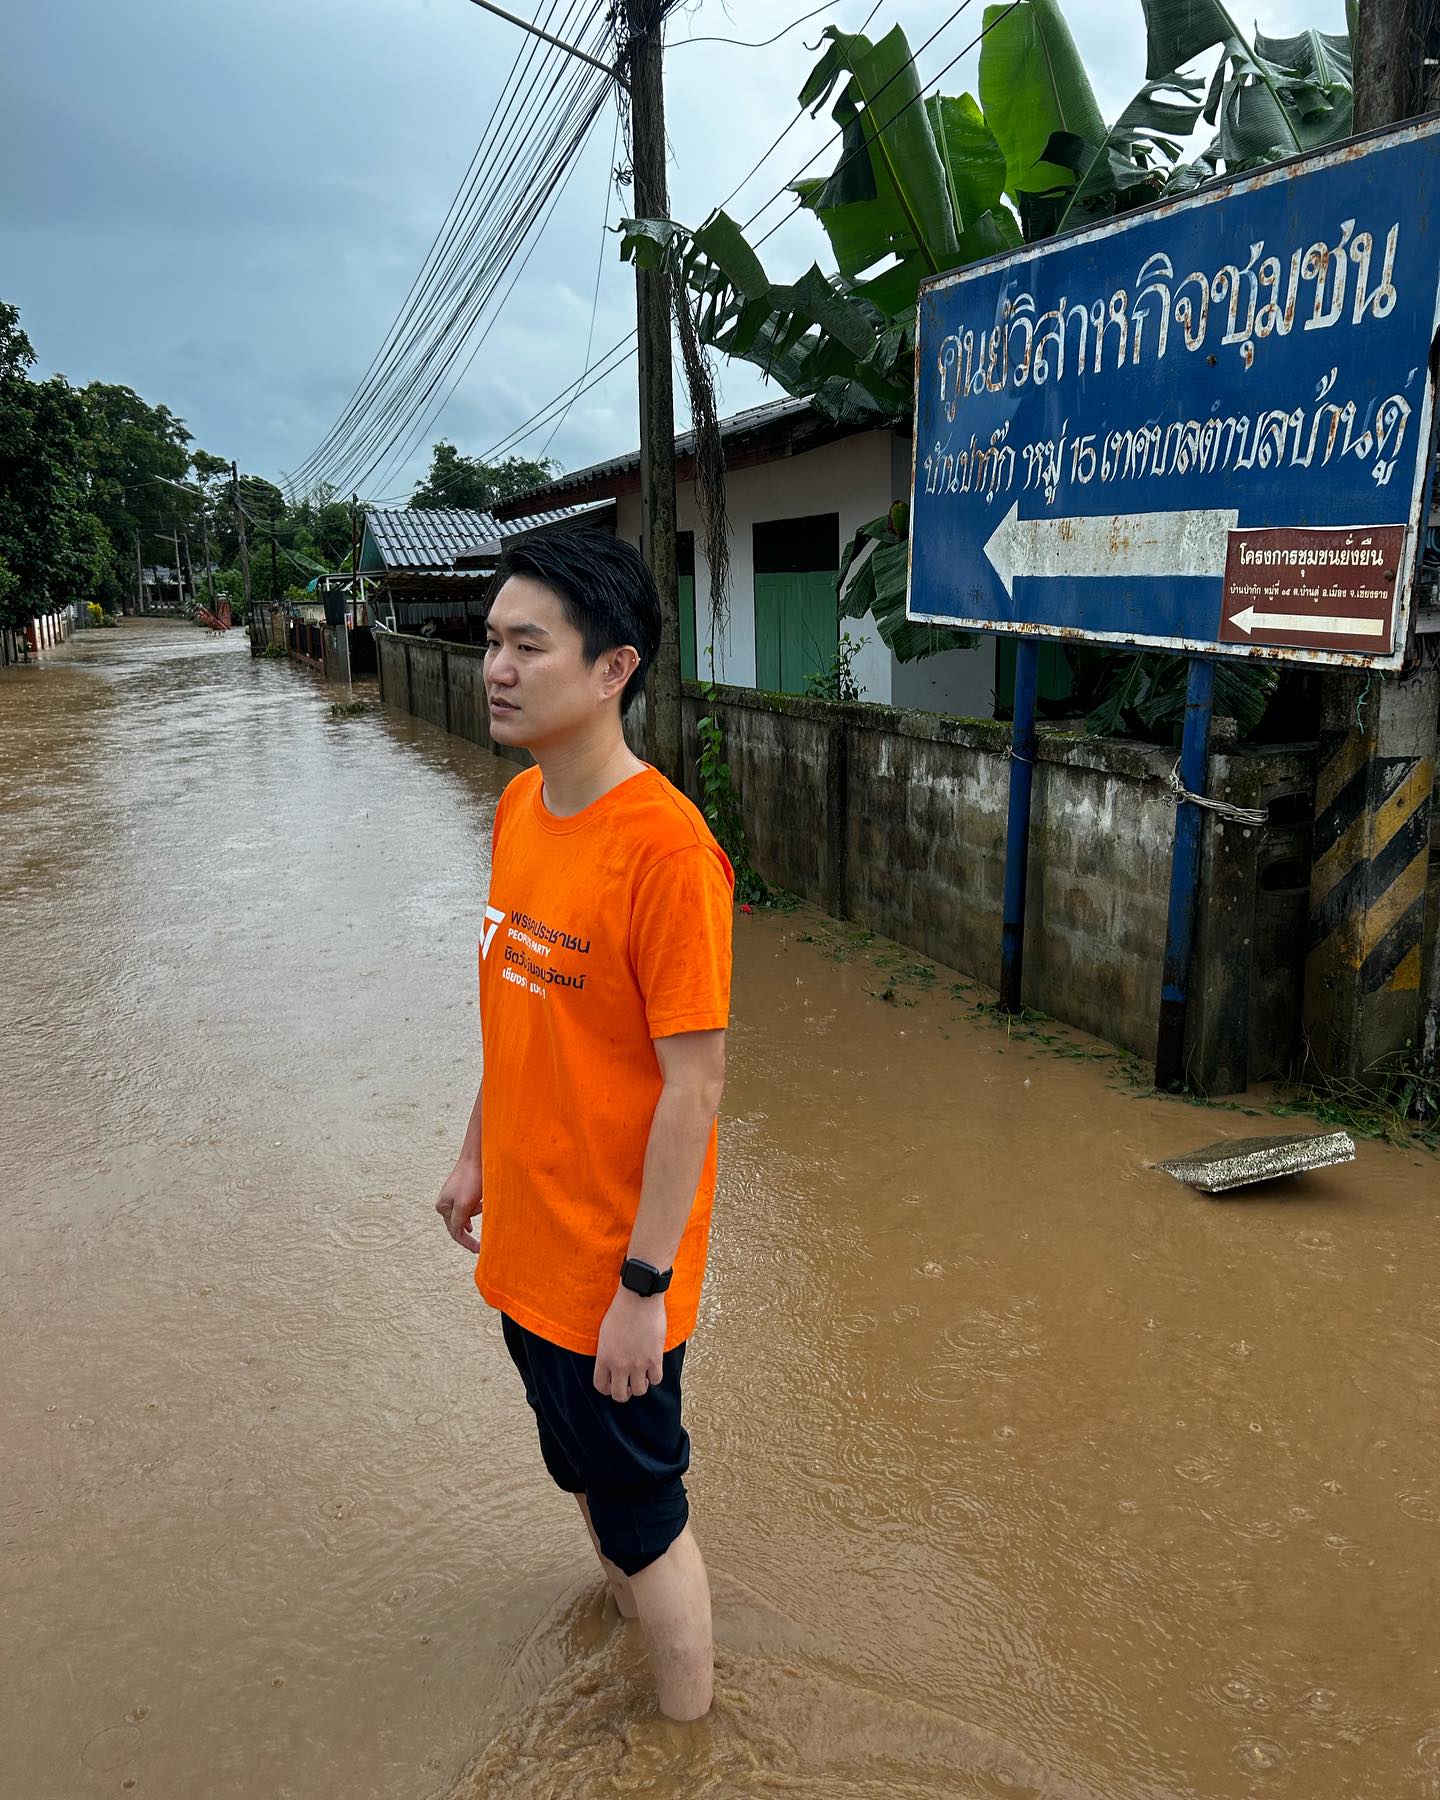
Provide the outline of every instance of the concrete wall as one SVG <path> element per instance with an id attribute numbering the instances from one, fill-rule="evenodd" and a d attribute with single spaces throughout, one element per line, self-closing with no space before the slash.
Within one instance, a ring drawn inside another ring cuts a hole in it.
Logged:
<path id="1" fill-rule="evenodd" d="M 726 686 L 717 706 L 757 868 L 776 884 L 994 986 L 998 984 L 1005 832 L 1010 768 L 1008 726 L 870 705 L 843 707 Z M 1174 821 L 1170 751 L 1041 731 L 1032 815 L 1024 991 L 1026 1004 L 1149 1058 L 1155 1049 Z M 1189 1045 L 1190 1078 L 1213 1093 L 1284 1072 L 1298 1033 L 1308 899 L 1313 751 L 1304 747 L 1247 752 L 1219 749 L 1211 760 L 1211 793 L 1236 805 L 1271 808 L 1271 825 L 1249 828 L 1206 815 Z M 384 700 L 445 727 L 457 732 L 488 745 L 480 649 L 381 633 L 377 637 Z M 694 777 L 702 700 L 692 683 L 685 699 L 686 764 Z M 637 752 L 643 741 L 643 700 L 626 724 Z M 528 764 L 528 754 L 491 745 L 500 754 Z"/>
<path id="2" fill-rule="evenodd" d="M 756 682 L 753 546 L 753 526 L 764 521 L 837 512 L 841 553 L 859 528 L 886 511 L 895 499 L 908 498 L 910 487 L 909 440 L 888 430 L 865 432 L 794 456 L 726 473 L 727 512 L 731 530 L 730 627 L 716 640 L 716 680 L 750 688 Z M 870 639 L 854 665 L 865 699 L 887 705 L 904 694 L 904 704 L 924 704 L 956 713 L 992 716 L 993 640 L 916 665 L 899 665 L 881 641 L 872 615 L 843 624 L 853 639 Z M 682 482 L 677 490 L 678 528 L 696 533 L 696 602 L 699 673 L 708 676 L 710 586 L 693 483 Z M 637 495 L 617 501 L 617 535 L 638 546 L 640 539 L 640 507 Z"/>

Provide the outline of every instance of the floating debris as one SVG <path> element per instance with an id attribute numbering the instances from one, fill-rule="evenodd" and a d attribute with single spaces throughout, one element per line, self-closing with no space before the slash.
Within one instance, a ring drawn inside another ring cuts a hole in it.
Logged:
<path id="1" fill-rule="evenodd" d="M 1211 1195 L 1356 1160 L 1354 1142 L 1344 1129 L 1323 1133 L 1256 1137 L 1220 1141 L 1180 1157 L 1159 1162 L 1155 1166 L 1181 1182 Z"/>

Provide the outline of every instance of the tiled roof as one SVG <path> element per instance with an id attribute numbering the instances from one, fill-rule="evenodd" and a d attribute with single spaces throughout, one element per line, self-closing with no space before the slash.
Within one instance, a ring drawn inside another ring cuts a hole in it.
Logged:
<path id="1" fill-rule="evenodd" d="M 579 509 L 563 507 L 515 521 L 500 521 L 484 509 L 444 509 L 370 508 L 365 515 L 365 530 L 385 570 L 450 569 L 458 553 L 479 543 L 489 543 L 535 527 L 568 519 Z"/>

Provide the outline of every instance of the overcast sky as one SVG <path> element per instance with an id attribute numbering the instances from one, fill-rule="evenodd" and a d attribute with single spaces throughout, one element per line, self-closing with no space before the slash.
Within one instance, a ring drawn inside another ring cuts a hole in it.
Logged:
<path id="1" fill-rule="evenodd" d="M 516 53 L 518 32 L 464 0 L 246 0 L 11 0 L 0 91 L 5 179 L 0 194 L 0 297 L 18 303 L 44 373 L 125 383 L 184 417 L 199 445 L 273 479 L 301 463 L 325 434 L 383 339 L 464 174 Z M 694 35 L 764 38 L 807 9 L 805 0 L 695 0 L 670 19 L 666 69 L 672 215 L 694 225 L 731 189 L 791 116 L 825 23 L 858 29 L 872 0 L 844 0 L 766 49 L 683 41 Z M 543 238 L 466 376 L 418 451 L 368 495 L 404 494 L 428 464 L 428 443 L 441 435 L 480 455 L 572 380 L 583 366 L 611 164 L 614 110 L 603 113 Z M 1069 0 L 1066 12 L 1106 116 L 1113 118 L 1144 78 L 1141 0 Z M 576 402 L 550 448 L 567 468 L 626 451 L 637 441 L 633 361 Z M 783 186 L 835 129 L 825 113 L 797 127 L 730 207 L 742 219 Z M 594 344 L 603 351 L 634 325 L 634 283 L 612 239 L 604 246 Z M 790 278 L 829 249 L 817 222 L 803 215 L 772 238 L 762 253 L 772 277 Z M 1343 0 L 1265 0 L 1257 15 L 1264 30 L 1343 29 Z M 901 24 L 916 47 L 954 11 L 954 0 L 884 0 L 869 34 Z M 927 84 L 978 33 L 984 0 L 975 0 L 918 59 Z M 774 396 L 747 364 L 721 366 L 722 412 Z M 978 52 L 971 49 L 943 79 L 943 92 L 975 90 Z M 541 0 L 508 0 L 508 10 L 537 17 Z M 539 455 L 549 429 L 519 447 Z M 755 228 L 757 234 L 782 214 L 778 203 Z M 610 188 L 611 224 L 623 209 Z"/>

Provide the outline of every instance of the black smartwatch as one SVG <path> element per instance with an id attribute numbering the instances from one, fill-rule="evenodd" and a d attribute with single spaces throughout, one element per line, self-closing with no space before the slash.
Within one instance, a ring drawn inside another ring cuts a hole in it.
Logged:
<path id="1" fill-rule="evenodd" d="M 622 1266 L 621 1279 L 622 1286 L 642 1297 L 650 1297 L 664 1292 L 671 1284 L 673 1269 L 661 1271 L 651 1264 L 637 1258 L 627 1258 Z"/>

